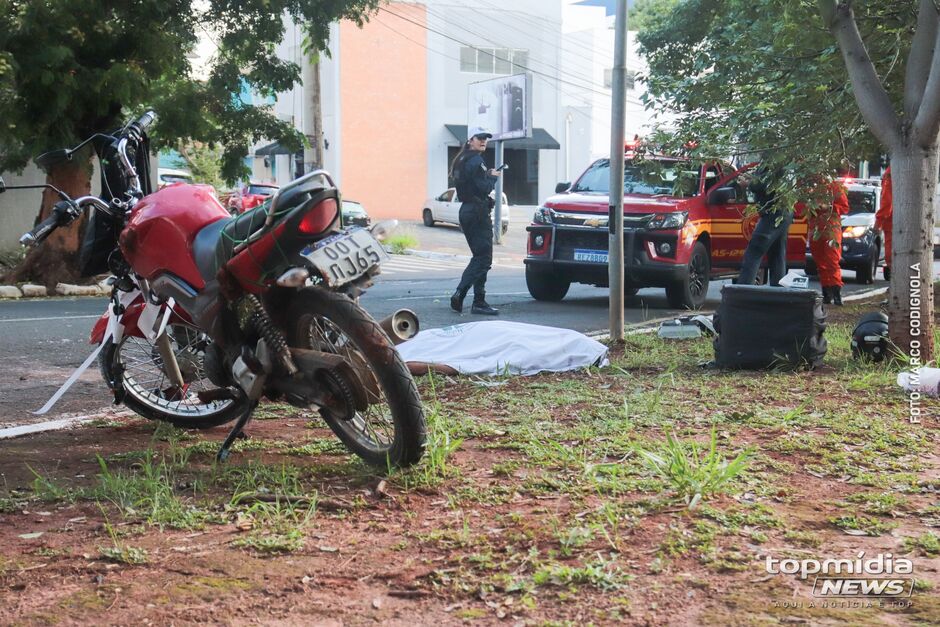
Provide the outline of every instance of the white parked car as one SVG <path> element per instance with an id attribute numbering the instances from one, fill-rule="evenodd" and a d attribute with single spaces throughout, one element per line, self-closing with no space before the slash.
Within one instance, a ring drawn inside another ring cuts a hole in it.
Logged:
<path id="1" fill-rule="evenodd" d="M 438 222 L 450 223 L 459 226 L 459 211 L 461 202 L 456 196 L 456 190 L 452 187 L 436 197 L 427 199 L 423 205 L 422 217 L 424 225 L 429 227 L 433 226 Z M 501 219 L 501 231 L 504 235 L 508 230 L 510 218 L 510 210 L 508 200 L 504 192 L 502 196 Z M 491 219 L 495 212 L 495 208 L 491 214 Z M 495 197 L 493 192 L 490 197 Z"/>
<path id="2" fill-rule="evenodd" d="M 170 184 L 180 182 L 190 184 L 194 182 L 192 175 L 188 171 L 175 169 L 163 168 L 158 168 L 158 190 Z"/>

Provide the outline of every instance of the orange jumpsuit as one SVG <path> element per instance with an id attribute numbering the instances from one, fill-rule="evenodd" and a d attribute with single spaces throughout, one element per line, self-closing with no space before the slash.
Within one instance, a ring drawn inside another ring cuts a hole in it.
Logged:
<path id="1" fill-rule="evenodd" d="M 822 287 L 842 287 L 843 283 L 840 265 L 842 242 L 842 229 L 841 216 L 849 212 L 849 203 L 845 188 L 840 182 L 834 182 L 830 184 L 829 189 L 833 196 L 833 201 L 831 207 L 820 207 L 815 214 L 808 216 L 810 247 L 814 261 L 818 269 L 820 283 Z"/>
<path id="2" fill-rule="evenodd" d="M 883 231 L 884 239 L 885 263 L 886 267 L 890 267 L 892 262 L 891 255 L 893 216 L 893 205 L 892 184 L 890 170 L 889 166 L 885 171 L 882 177 L 882 190 L 879 208 L 876 213 L 875 226 Z"/>

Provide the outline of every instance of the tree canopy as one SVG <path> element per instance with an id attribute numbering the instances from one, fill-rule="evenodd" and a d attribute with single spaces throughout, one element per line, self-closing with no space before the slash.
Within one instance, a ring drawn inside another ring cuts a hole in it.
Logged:
<path id="1" fill-rule="evenodd" d="M 300 66 L 276 57 L 275 47 L 284 35 L 284 14 L 304 25 L 307 50 L 325 49 L 331 21 L 349 18 L 361 24 L 380 0 L 128 0 L 124 3 L 101 0 L 0 0 L 0 171 L 22 169 L 30 158 L 44 151 L 72 145 L 95 132 L 114 128 L 130 115 L 146 107 L 155 108 L 161 118 L 155 134 L 156 146 L 174 146 L 180 138 L 224 146 L 223 175 L 230 181 L 244 174 L 243 158 L 252 143 L 264 138 L 280 141 L 291 149 L 300 149 L 304 138 L 289 123 L 279 120 L 267 106 L 247 103 L 238 95 L 246 89 L 267 97 L 294 86 L 300 77 Z M 207 80 L 194 78 L 189 58 L 202 32 L 218 46 Z"/>
<path id="2" fill-rule="evenodd" d="M 793 174 L 780 191 L 788 201 L 802 196 L 801 183 L 832 172 L 838 163 L 886 152 L 891 157 L 894 186 L 889 310 L 891 339 L 897 349 L 924 364 L 932 358 L 933 336 L 932 244 L 934 199 L 940 153 L 940 8 L 935 0 L 909 0 L 901 2 L 855 2 L 851 0 L 641 0 L 634 15 L 641 49 L 650 62 L 648 106 L 678 112 L 668 135 L 673 144 L 694 139 L 697 151 L 713 155 L 748 152 L 775 168 L 786 166 Z"/>
<path id="3" fill-rule="evenodd" d="M 634 11 L 631 28 L 639 29 L 639 45 L 649 64 L 647 104 L 657 110 L 674 110 L 678 117 L 668 120 L 672 141 L 695 140 L 699 150 L 713 155 L 740 154 L 771 161 L 806 175 L 834 171 L 841 162 L 876 157 L 882 151 L 863 120 L 837 43 L 823 21 L 816 0 L 641 0 Z M 900 104 L 904 80 L 904 66 L 916 20 L 916 7 L 904 2 L 861 3 L 856 9 L 857 24 L 882 82 L 895 104 Z"/>

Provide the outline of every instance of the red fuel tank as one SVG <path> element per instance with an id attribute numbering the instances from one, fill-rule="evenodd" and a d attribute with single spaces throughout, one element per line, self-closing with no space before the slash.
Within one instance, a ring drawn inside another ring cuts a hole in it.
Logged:
<path id="1" fill-rule="evenodd" d="M 142 199 L 136 206 L 129 222 L 120 237 L 120 246 L 125 258 L 139 275 L 149 280 L 167 272 L 177 275 L 198 291 L 206 286 L 193 259 L 192 244 L 198 232 L 207 225 L 231 216 L 214 195 L 212 186 L 180 183 L 168 186 Z"/>

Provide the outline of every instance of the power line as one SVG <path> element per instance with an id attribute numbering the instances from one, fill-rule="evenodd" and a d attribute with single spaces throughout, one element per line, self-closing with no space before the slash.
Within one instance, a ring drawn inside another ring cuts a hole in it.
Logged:
<path id="1" fill-rule="evenodd" d="M 393 28 L 380 19 L 377 19 L 372 22 L 380 25 L 406 40 L 425 49 L 430 52 L 459 63 L 460 59 L 441 51 L 435 49 L 404 34 Z M 552 84 L 552 79 L 545 78 L 544 76 L 537 74 L 533 76 L 544 83 L 551 89 L 574 100 L 578 100 L 579 97 L 572 94 L 561 89 L 556 85 Z M 576 108 L 572 108 L 575 112 L 594 123 L 599 122 L 594 117 Z M 596 106 L 594 103 L 590 103 L 592 110 L 598 109 L 610 111 L 609 107 L 605 105 Z"/>
<path id="2" fill-rule="evenodd" d="M 499 47 L 507 48 L 512 47 L 495 41 L 481 34 L 487 32 L 487 27 L 475 21 L 467 20 L 470 25 L 477 27 L 473 30 L 453 21 L 444 14 L 431 10 L 430 6 L 425 6 L 428 13 L 450 26 L 458 28 L 493 44 Z M 551 46 L 569 57 L 577 57 L 587 62 L 589 67 L 593 68 L 594 60 L 582 54 L 572 52 L 564 48 L 564 39 L 560 40 L 561 45 L 529 34 L 530 39 L 544 46 Z M 476 8 L 463 5 L 451 5 L 457 6 L 488 21 L 492 21 L 492 18 Z M 560 73 L 565 74 L 563 70 L 544 60 L 530 56 L 530 60 L 540 63 Z M 537 30 L 545 30 L 541 27 L 536 26 Z"/>
<path id="3" fill-rule="evenodd" d="M 410 23 L 418 26 L 445 38 L 478 51 L 478 53 L 481 49 L 468 43 L 416 21 L 391 11 L 385 7 L 380 7 L 379 11 L 383 11 Z M 583 85 L 576 84 L 562 78 L 550 75 L 522 64 L 516 64 L 521 68 L 528 71 L 580 89 L 586 89 Z M 608 96 L 604 92 L 600 92 L 595 89 L 588 88 L 587 90 L 602 96 Z M 493 53 L 483 50 L 484 55 Z"/>

